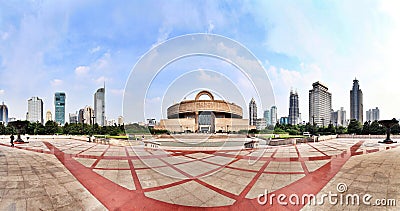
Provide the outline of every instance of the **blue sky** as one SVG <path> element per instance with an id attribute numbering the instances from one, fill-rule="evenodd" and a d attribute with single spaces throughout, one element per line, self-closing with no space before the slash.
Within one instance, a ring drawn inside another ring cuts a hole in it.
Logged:
<path id="1" fill-rule="evenodd" d="M 327 85 L 332 93 L 334 111 L 343 106 L 349 115 L 349 91 L 352 85 L 352 81 L 356 76 L 364 93 L 364 110 L 376 107 L 381 108 L 381 118 L 400 118 L 397 106 L 400 102 L 398 95 L 398 56 L 400 52 L 400 4 L 394 1 L 132 1 L 0 1 L 0 100 L 9 106 L 9 116 L 23 119 L 27 110 L 27 100 L 34 95 L 44 99 L 45 109 L 53 111 L 53 94 L 57 91 L 65 91 L 67 95 L 67 112 L 72 113 L 87 105 L 93 105 L 93 93 L 106 82 L 106 115 L 108 119 L 115 119 L 122 114 L 124 87 L 132 69 L 141 56 L 159 43 L 174 37 L 191 33 L 211 33 L 221 35 L 236 40 L 245 46 L 255 55 L 265 68 L 273 86 L 279 116 L 287 116 L 290 88 L 297 89 L 300 99 L 300 110 L 303 120 L 308 120 L 308 92 L 312 83 L 318 80 Z M 153 98 L 157 99 L 157 89 L 155 89 Z M 198 68 L 208 68 L 204 65 Z M 159 95 L 165 92 L 161 89 Z M 245 99 L 247 105 L 250 99 Z"/>

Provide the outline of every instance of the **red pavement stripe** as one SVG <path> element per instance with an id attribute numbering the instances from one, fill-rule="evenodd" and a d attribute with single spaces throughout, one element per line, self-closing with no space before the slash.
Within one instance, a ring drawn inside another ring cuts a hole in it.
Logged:
<path id="1" fill-rule="evenodd" d="M 245 197 L 264 172 L 267 167 L 271 161 L 266 161 L 263 165 L 259 170 L 257 173 L 250 182 L 240 194 L 239 197 L 241 200 L 245 199 Z M 278 147 L 273 153 L 271 156 L 272 157 L 277 153 L 278 149 Z M 258 162 L 260 162 L 259 160 Z"/>
<path id="2" fill-rule="evenodd" d="M 130 168 L 132 177 L 134 182 L 135 188 L 136 190 L 141 192 L 142 191 L 142 187 L 141 185 L 138 177 L 134 166 L 132 162 L 132 160 L 128 160 L 128 161 Z M 125 150 L 127 158 L 129 155 L 129 153 L 126 147 Z"/>
<path id="3" fill-rule="evenodd" d="M 91 149 L 96 146 L 98 145 L 96 144 L 92 146 L 76 154 L 78 155 Z"/>
<path id="4" fill-rule="evenodd" d="M 110 147 L 109 145 L 103 152 L 92 165 L 90 168 L 93 169 L 99 162 L 104 156 L 106 152 L 107 152 Z"/>
<path id="5" fill-rule="evenodd" d="M 322 151 L 308 143 L 306 143 L 317 151 L 324 155 L 325 156 L 330 156 L 326 154 Z"/>
<path id="6" fill-rule="evenodd" d="M 350 153 L 343 152 L 343 156 L 332 159 L 331 161 L 315 171 L 311 173 L 291 184 L 269 194 L 275 194 L 276 196 L 280 194 L 284 194 L 289 197 L 292 194 L 297 194 L 297 196 L 301 196 L 305 194 L 312 194 L 317 195 L 320 190 L 339 172 L 342 167 L 353 154 L 361 145 L 363 142 L 360 141 L 354 145 L 350 148 Z M 265 209 L 273 208 L 274 204 L 276 209 L 282 208 L 286 208 L 292 210 L 300 210 L 305 205 L 293 205 L 289 204 L 284 207 L 278 204 L 275 197 L 272 205 L 268 203 L 260 208 Z M 257 199 L 253 199 L 253 201 L 257 202 Z"/>
<path id="7" fill-rule="evenodd" d="M 155 191 L 168 188 L 179 185 L 192 181 L 192 179 L 184 179 L 186 180 L 181 180 L 177 182 L 175 182 L 168 184 L 155 187 L 154 187 L 143 189 L 144 192 L 148 192 Z"/>

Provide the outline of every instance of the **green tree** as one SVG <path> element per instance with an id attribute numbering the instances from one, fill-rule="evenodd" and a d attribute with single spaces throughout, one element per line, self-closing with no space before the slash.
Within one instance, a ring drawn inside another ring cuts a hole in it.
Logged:
<path id="1" fill-rule="evenodd" d="M 374 135 L 380 135 L 385 134 L 386 130 L 386 129 L 381 126 L 378 122 L 379 121 L 375 121 L 371 123 L 370 128 L 370 133 Z"/>
<path id="2" fill-rule="evenodd" d="M 351 119 L 347 129 L 347 132 L 350 134 L 361 134 L 362 130 L 362 126 L 360 122 L 359 121 L 355 119 Z"/>
<path id="3" fill-rule="evenodd" d="M 399 123 L 395 124 L 391 129 L 391 133 L 397 135 L 400 133 L 400 127 Z"/>
<path id="4" fill-rule="evenodd" d="M 371 134 L 370 129 L 370 122 L 366 121 L 363 126 L 362 133 L 362 134 L 366 135 Z"/>
<path id="5" fill-rule="evenodd" d="M 52 135 L 57 133 L 59 129 L 58 123 L 55 122 L 51 120 L 50 120 L 45 123 L 45 133 L 48 135 Z M 66 123 L 64 127 L 64 128 L 68 128 L 68 123 Z"/>
<path id="6" fill-rule="evenodd" d="M 5 135 L 6 133 L 6 129 L 5 125 L 1 122 L 0 123 L 0 135 Z"/>
<path id="7" fill-rule="evenodd" d="M 335 128 L 332 123 L 330 123 L 327 128 L 326 131 L 326 133 L 331 134 L 335 134 L 336 132 Z"/>
<path id="8" fill-rule="evenodd" d="M 339 134 L 343 134 L 347 133 L 347 128 L 343 127 L 344 126 L 339 126 L 336 131 L 338 135 Z"/>

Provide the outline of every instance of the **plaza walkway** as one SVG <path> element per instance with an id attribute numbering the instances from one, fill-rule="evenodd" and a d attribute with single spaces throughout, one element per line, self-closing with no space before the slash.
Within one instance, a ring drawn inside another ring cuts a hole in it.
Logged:
<path id="1" fill-rule="evenodd" d="M 256 150 L 229 150 L 210 148 L 201 151 L 146 149 L 140 146 L 111 146 L 68 139 L 60 140 L 32 140 L 28 143 L 11 148 L 7 139 L 0 139 L 0 210 L 112 210 L 153 209 L 158 210 L 175 209 L 263 210 L 270 208 L 277 210 L 318 210 L 339 209 L 354 210 L 377 209 L 398 210 L 400 206 L 350 206 L 332 205 L 328 203 L 321 205 L 288 204 L 283 206 L 274 201 L 261 206 L 257 197 L 267 190 L 269 194 L 301 195 L 308 194 L 321 195 L 330 191 L 337 193 L 337 184 L 345 183 L 348 193 L 370 193 L 374 198 L 388 199 L 393 198 L 400 202 L 400 150 L 398 144 L 388 145 L 377 144 L 378 140 L 336 139 L 322 142 L 273 147 Z"/>

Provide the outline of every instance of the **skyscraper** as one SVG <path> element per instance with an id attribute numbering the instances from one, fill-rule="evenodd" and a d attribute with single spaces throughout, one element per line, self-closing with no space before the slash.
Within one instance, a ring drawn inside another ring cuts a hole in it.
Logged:
<path id="1" fill-rule="evenodd" d="M 297 92 L 295 92 L 291 91 L 290 94 L 289 105 L 289 109 L 288 124 L 293 125 L 297 125 L 299 120 L 299 101 Z"/>
<path id="2" fill-rule="evenodd" d="M 69 113 L 69 122 L 70 124 L 75 123 L 79 122 L 78 121 L 78 114 L 76 113 Z"/>
<path id="3" fill-rule="evenodd" d="M 93 108 L 89 106 L 85 106 L 84 108 L 79 110 L 78 117 L 78 122 L 81 123 L 90 124 L 88 125 L 93 125 L 94 123 L 93 116 L 94 118 L 94 112 Z"/>
<path id="4" fill-rule="evenodd" d="M 254 98 L 252 98 L 249 104 L 249 125 L 253 125 L 256 126 L 257 112 L 257 106 L 255 101 Z"/>
<path id="5" fill-rule="evenodd" d="M 27 120 L 31 122 L 38 122 L 42 124 L 43 124 L 43 102 L 40 98 L 36 97 L 32 97 L 32 98 L 28 100 L 28 107 Z"/>
<path id="6" fill-rule="evenodd" d="M 123 125 L 124 124 L 124 120 L 123 116 L 119 116 L 118 119 L 118 125 Z"/>
<path id="7" fill-rule="evenodd" d="M 267 108 L 264 112 L 264 118 L 266 122 L 267 127 L 269 125 L 271 125 L 271 116 L 269 108 L 268 110 Z"/>
<path id="8" fill-rule="evenodd" d="M 98 125 L 103 126 L 105 126 L 105 86 L 102 88 L 98 89 L 94 95 L 94 109 L 95 121 Z"/>
<path id="9" fill-rule="evenodd" d="M 61 125 L 64 125 L 65 121 L 65 106 L 66 96 L 64 92 L 56 92 L 55 95 L 54 99 L 55 111 L 55 122 L 56 122 Z"/>
<path id="10" fill-rule="evenodd" d="M 277 115 L 277 108 L 276 106 L 272 106 L 270 111 L 271 117 L 271 123 L 274 127 L 275 126 L 278 120 Z"/>
<path id="11" fill-rule="evenodd" d="M 334 127 L 335 126 L 342 126 L 346 127 L 347 126 L 346 111 L 342 109 L 344 108 L 342 106 L 341 109 L 336 111 L 333 111 L 332 109 L 331 117 L 331 121 Z"/>
<path id="12" fill-rule="evenodd" d="M 356 79 L 353 80 L 353 86 L 351 91 L 350 89 L 350 119 L 355 119 L 362 123 L 363 123 L 363 94 L 359 86 L 359 81 Z"/>
<path id="13" fill-rule="evenodd" d="M 316 123 L 315 124 L 319 126 L 326 126 L 330 123 L 331 113 L 332 101 L 332 97 L 330 92 L 328 92 L 328 87 L 318 81 L 312 84 L 313 88 L 312 90 L 309 90 L 309 122 L 312 124 Z"/>
<path id="14" fill-rule="evenodd" d="M 46 122 L 49 121 L 53 120 L 52 119 L 52 114 L 50 110 L 49 109 L 46 113 Z"/>
<path id="15" fill-rule="evenodd" d="M 367 111 L 366 112 L 366 121 L 378 121 L 380 118 L 380 112 L 378 107 L 374 108 L 376 109 L 370 109 Z"/>
<path id="16" fill-rule="evenodd" d="M 6 105 L 5 106 L 4 101 L 1 106 L 0 104 L 0 122 L 4 124 L 4 125 L 8 124 L 8 109 Z"/>
<path id="17" fill-rule="evenodd" d="M 276 106 L 272 106 L 271 109 L 270 114 L 271 112 L 271 126 L 272 124 L 275 128 L 275 126 L 278 121 L 278 108 Z"/>

